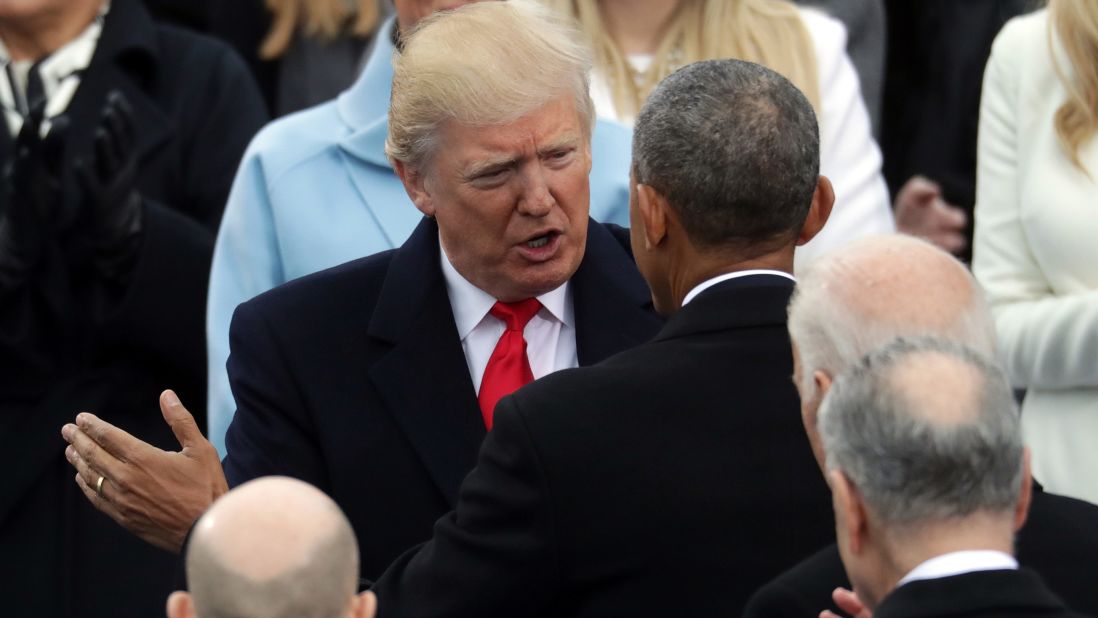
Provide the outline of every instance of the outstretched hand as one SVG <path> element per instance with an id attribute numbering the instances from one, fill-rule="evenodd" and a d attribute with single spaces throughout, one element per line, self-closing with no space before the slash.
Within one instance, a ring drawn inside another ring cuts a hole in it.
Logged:
<path id="1" fill-rule="evenodd" d="M 65 451 L 67 460 L 77 469 L 76 482 L 93 506 L 142 539 L 162 549 L 178 552 L 191 526 L 208 506 L 228 489 L 217 452 L 201 433 L 194 419 L 170 389 L 161 394 L 159 403 L 163 416 L 182 448 L 178 453 L 161 450 L 86 412 L 77 415 L 75 424 L 65 424 L 61 433 L 69 445 Z"/>

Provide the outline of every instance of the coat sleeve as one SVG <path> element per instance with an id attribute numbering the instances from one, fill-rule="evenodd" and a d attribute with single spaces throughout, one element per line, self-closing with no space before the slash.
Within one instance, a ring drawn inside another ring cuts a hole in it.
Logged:
<path id="1" fill-rule="evenodd" d="M 800 267 L 825 252 L 857 237 L 893 232 L 895 227 L 887 189 L 881 172 L 882 160 L 879 148 L 873 138 L 869 117 L 860 89 L 856 72 L 845 51 L 846 33 L 840 22 L 814 11 L 801 10 L 814 41 L 819 69 L 820 107 L 818 111 L 821 136 L 821 174 L 827 176 L 833 184 L 836 200 L 829 220 L 816 238 L 796 251 L 796 265 Z"/>
<path id="2" fill-rule="evenodd" d="M 225 435 L 236 409 L 236 403 L 230 390 L 226 364 L 229 357 L 229 335 L 231 318 L 238 305 L 284 281 L 277 245 L 268 184 L 257 139 L 243 159 L 230 193 L 215 246 L 210 274 L 208 301 L 206 309 L 207 341 L 209 438 L 223 457 L 226 453 Z"/>
<path id="3" fill-rule="evenodd" d="M 209 93 L 208 98 L 201 103 L 194 126 L 188 126 L 189 154 L 184 160 L 184 179 L 189 192 L 188 211 L 211 231 L 216 231 L 224 210 L 236 170 L 249 143 L 268 118 L 266 109 L 254 80 L 239 57 L 226 47 L 218 45 L 220 52 L 212 63 L 205 84 L 195 84 L 195 88 Z"/>
<path id="4" fill-rule="evenodd" d="M 541 616 L 555 593 L 559 572 L 556 529 L 550 506 L 550 491 L 535 444 L 513 396 L 504 398 L 496 409 L 495 425 L 482 447 L 477 465 L 463 483 L 455 510 L 437 521 L 433 539 L 399 557 L 375 584 L 380 618 L 418 617 Z"/>
<path id="5" fill-rule="evenodd" d="M 289 366 L 277 332 L 254 303 L 245 303 L 235 311 L 229 333 L 232 349 L 228 362 L 228 374 L 238 407 L 226 437 L 229 450 L 223 461 L 223 467 L 230 487 L 261 476 L 272 475 L 285 475 L 303 480 L 324 490 L 329 483 L 313 424 L 296 383 L 295 375 Z"/>
<path id="6" fill-rule="evenodd" d="M 1066 388 L 1098 385 L 1098 298 L 1098 291 L 1064 295 L 1055 295 L 1036 258 L 1027 238 L 1020 200 L 1018 153 L 1018 105 L 1021 98 L 1018 83 L 1018 54 L 1033 53 L 1032 47 L 1018 41 L 1018 21 L 1007 25 L 997 39 L 985 73 L 978 140 L 977 197 L 975 212 L 974 273 L 986 292 L 994 314 L 1002 358 L 1014 386 L 1030 388 Z"/>

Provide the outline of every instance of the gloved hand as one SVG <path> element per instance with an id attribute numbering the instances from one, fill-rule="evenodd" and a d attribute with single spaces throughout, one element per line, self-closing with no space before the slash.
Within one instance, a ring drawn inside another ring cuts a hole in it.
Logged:
<path id="1" fill-rule="evenodd" d="M 92 161 L 77 160 L 75 164 L 92 218 L 90 237 L 95 253 L 95 262 L 102 275 L 110 279 L 124 278 L 138 253 L 142 226 L 142 198 L 136 189 L 137 175 L 137 152 L 132 107 L 120 91 L 114 90 L 108 94 L 94 136 Z"/>
<path id="2" fill-rule="evenodd" d="M 20 283 L 37 262 L 41 254 L 48 235 L 48 224 L 56 212 L 62 196 L 61 183 L 62 160 L 68 121 L 64 116 L 52 119 L 50 130 L 45 138 L 41 138 L 42 105 L 29 115 L 16 139 L 12 152 L 0 169 L 0 289 L 8 289 Z"/>

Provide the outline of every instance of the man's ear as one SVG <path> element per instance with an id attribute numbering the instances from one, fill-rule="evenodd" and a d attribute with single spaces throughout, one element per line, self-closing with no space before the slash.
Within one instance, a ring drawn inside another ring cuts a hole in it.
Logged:
<path id="1" fill-rule="evenodd" d="M 431 196 L 425 185 L 425 175 L 421 169 L 397 160 L 393 160 L 394 170 L 404 186 L 407 193 L 414 205 L 425 215 L 431 217 L 435 217 L 435 207 Z"/>
<path id="2" fill-rule="evenodd" d="M 836 513 L 836 524 L 842 526 L 849 552 L 856 555 L 862 552 L 867 539 L 868 527 L 867 513 L 865 504 L 858 490 L 846 475 L 840 470 L 830 470 L 827 475 L 833 496 L 833 502 Z"/>
<path id="3" fill-rule="evenodd" d="M 350 618 L 374 618 L 377 610 L 377 599 L 375 594 L 368 590 L 352 597 Z"/>
<path id="4" fill-rule="evenodd" d="M 796 242 L 798 246 L 805 244 L 814 238 L 823 228 L 830 216 L 835 199 L 835 195 L 831 182 L 826 176 L 820 175 L 813 196 L 809 211 Z"/>
<path id="5" fill-rule="evenodd" d="M 645 248 L 650 250 L 660 245 L 667 235 L 668 211 L 669 205 L 665 197 L 649 185 L 638 183 L 636 185 L 638 214 L 643 227 L 645 244 Z"/>
<path id="6" fill-rule="evenodd" d="M 822 370 L 816 370 L 813 374 L 814 383 L 816 388 L 818 403 L 822 403 L 822 401 L 829 391 L 833 381 L 831 376 Z"/>
<path id="7" fill-rule="evenodd" d="M 182 591 L 174 591 L 168 597 L 166 609 L 168 618 L 195 618 L 195 611 L 192 597 L 189 593 Z"/>
<path id="8" fill-rule="evenodd" d="M 1025 447 L 1023 453 L 1023 467 L 1022 484 L 1019 499 L 1015 509 L 1014 522 L 1014 526 L 1015 532 L 1019 531 L 1024 525 L 1028 516 L 1028 512 L 1032 497 L 1033 484 L 1031 470 L 1031 453 L 1029 447 Z"/>

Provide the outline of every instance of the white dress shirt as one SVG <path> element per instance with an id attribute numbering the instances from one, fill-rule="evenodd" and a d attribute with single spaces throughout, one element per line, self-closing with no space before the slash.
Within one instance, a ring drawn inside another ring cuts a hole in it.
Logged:
<path id="1" fill-rule="evenodd" d="M 773 275 L 780 276 L 795 281 L 794 277 L 786 272 L 767 269 L 754 269 L 727 273 L 723 274 L 704 281 L 693 288 L 683 299 L 682 306 L 685 306 L 692 300 L 705 290 L 715 285 L 728 280 L 749 276 L 758 275 Z"/>
<path id="2" fill-rule="evenodd" d="M 103 20 L 110 7 L 110 2 L 104 2 L 96 18 L 76 37 L 41 61 L 38 69 L 47 103 L 43 114 L 47 120 L 64 112 L 73 98 L 80 83 L 81 74 L 89 65 L 96 49 L 103 25 Z M 9 132 L 13 136 L 18 135 L 24 121 L 24 115 L 27 111 L 26 92 L 29 72 L 34 64 L 31 60 L 13 61 L 6 46 L 0 40 L 0 101 Z M 43 135 L 48 131 L 49 123 L 43 122 Z"/>
<path id="3" fill-rule="evenodd" d="M 468 281 L 455 269 L 442 249 L 441 264 L 452 309 L 473 385 L 478 394 L 486 366 L 505 328 L 504 322 L 488 314 L 497 300 Z M 578 367 L 573 303 L 570 281 L 559 287 L 537 297 L 542 306 L 524 329 L 524 338 L 527 343 L 527 354 L 533 376 L 537 379 L 557 370 Z"/>
<path id="4" fill-rule="evenodd" d="M 1002 570 L 1015 570 L 1019 567 L 1017 560 L 1009 554 L 1003 552 L 991 550 L 966 550 L 953 552 L 934 557 L 918 565 L 898 582 L 897 587 L 913 581 L 935 579 L 981 571 Z"/>

